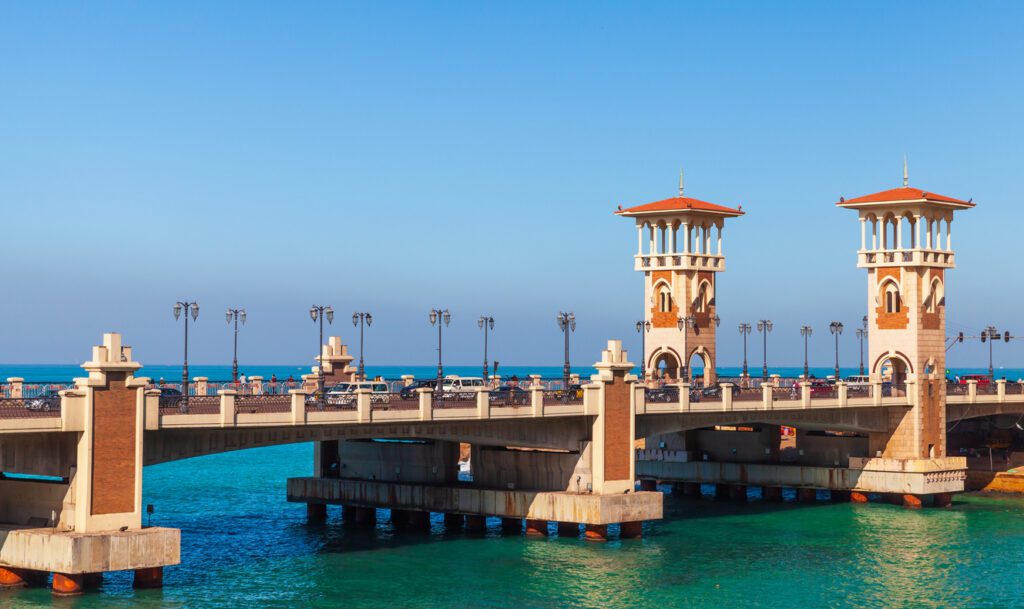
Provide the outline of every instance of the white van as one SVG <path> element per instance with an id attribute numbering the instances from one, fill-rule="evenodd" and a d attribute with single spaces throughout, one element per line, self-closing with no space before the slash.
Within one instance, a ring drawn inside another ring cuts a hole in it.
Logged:
<path id="1" fill-rule="evenodd" d="M 442 383 L 442 399 L 472 399 L 476 394 L 478 390 L 484 388 L 485 384 L 482 378 L 478 377 L 446 377 Z"/>
<path id="2" fill-rule="evenodd" d="M 387 384 L 383 382 L 378 382 L 367 381 L 363 382 L 339 383 L 326 392 L 326 404 L 339 406 L 355 404 L 356 400 L 356 391 L 359 389 L 370 389 L 372 392 L 370 397 L 372 403 L 387 403 L 391 400 Z"/>
<path id="3" fill-rule="evenodd" d="M 860 393 L 867 392 L 870 385 L 870 377 L 867 375 L 851 375 L 845 379 L 848 388 L 848 392 L 853 393 Z"/>

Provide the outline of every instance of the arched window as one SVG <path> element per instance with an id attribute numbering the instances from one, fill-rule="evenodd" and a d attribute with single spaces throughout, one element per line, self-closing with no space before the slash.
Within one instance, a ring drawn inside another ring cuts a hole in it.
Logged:
<path id="1" fill-rule="evenodd" d="M 699 313 L 707 312 L 709 284 L 705 281 L 699 285 L 697 296 L 694 302 L 694 310 Z"/>
<path id="2" fill-rule="evenodd" d="M 658 311 L 664 313 L 671 312 L 672 308 L 672 297 L 669 289 L 667 285 L 662 284 L 659 288 L 658 295 Z"/>
<path id="3" fill-rule="evenodd" d="M 929 313 L 933 313 L 937 312 L 938 308 L 942 303 L 942 286 L 941 281 L 935 277 L 931 283 L 928 295 L 925 302 L 926 311 Z"/>
<path id="4" fill-rule="evenodd" d="M 901 310 L 901 302 L 899 289 L 895 282 L 889 281 L 884 284 L 883 288 L 885 309 L 886 313 L 899 313 Z"/>

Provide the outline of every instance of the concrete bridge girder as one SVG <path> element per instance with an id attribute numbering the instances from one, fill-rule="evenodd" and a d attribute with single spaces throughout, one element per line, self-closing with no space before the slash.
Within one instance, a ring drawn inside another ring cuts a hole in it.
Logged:
<path id="1" fill-rule="evenodd" d="M 889 412 L 894 409 L 903 412 L 909 411 L 909 407 L 899 406 L 881 407 L 791 410 L 771 410 L 765 411 L 652 414 L 637 416 L 637 438 L 648 437 L 721 425 L 782 425 L 817 431 L 885 432 L 888 428 Z"/>

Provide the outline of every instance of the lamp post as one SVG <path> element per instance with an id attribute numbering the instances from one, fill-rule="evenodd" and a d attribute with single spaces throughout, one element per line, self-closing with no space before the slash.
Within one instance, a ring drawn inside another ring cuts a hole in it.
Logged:
<path id="1" fill-rule="evenodd" d="M 835 360 L 834 377 L 837 382 L 840 380 L 839 355 L 838 344 L 838 340 L 844 329 L 844 325 L 840 322 L 836 321 L 832 321 L 829 326 L 830 331 L 835 337 Z"/>
<path id="2" fill-rule="evenodd" d="M 442 388 L 443 377 L 442 354 L 442 327 L 450 324 L 451 317 L 450 312 L 446 309 L 437 308 L 430 311 L 429 318 L 431 325 L 437 325 L 438 331 L 438 346 L 437 389 L 439 392 Z"/>
<path id="3" fill-rule="evenodd" d="M 864 343 L 864 339 L 868 337 L 867 324 L 867 316 L 865 315 L 862 319 L 862 328 L 858 328 L 855 332 L 860 344 L 860 356 L 859 373 L 862 377 L 864 374 L 864 359 L 863 361 L 864 354 L 863 349 Z"/>
<path id="4" fill-rule="evenodd" d="M 646 333 L 650 331 L 651 327 L 651 323 L 648 321 L 638 320 L 635 325 L 636 331 L 641 335 L 641 379 L 646 382 L 646 352 L 645 343 Z"/>
<path id="5" fill-rule="evenodd" d="M 738 329 L 743 337 L 743 360 L 742 377 L 749 377 L 748 369 L 747 348 L 747 336 L 752 332 L 752 326 L 748 323 L 739 323 Z"/>
<path id="6" fill-rule="evenodd" d="M 363 351 L 364 339 L 364 325 L 368 326 L 372 325 L 372 315 L 367 312 L 357 312 L 353 313 L 352 320 L 354 326 L 358 326 L 360 330 L 360 338 L 358 375 L 361 380 L 365 381 L 364 350 Z"/>
<path id="7" fill-rule="evenodd" d="M 485 382 L 489 380 L 488 371 L 488 332 L 494 328 L 494 318 L 490 316 L 481 316 L 478 320 L 478 328 L 483 329 L 484 333 L 484 348 L 483 371 L 483 378 Z"/>
<path id="8" fill-rule="evenodd" d="M 309 312 L 312 320 L 315 324 L 319 319 L 319 339 L 317 352 L 318 370 L 318 375 L 317 384 L 319 396 L 318 404 L 321 409 L 324 407 L 324 377 L 322 356 L 323 350 L 323 324 L 325 317 L 329 324 L 333 323 L 334 311 L 330 305 L 312 305 Z"/>
<path id="9" fill-rule="evenodd" d="M 764 319 L 757 322 L 757 331 L 763 334 L 763 372 L 762 377 L 764 381 L 768 381 L 767 354 L 767 335 L 772 331 L 773 325 L 773 321 Z"/>
<path id="10" fill-rule="evenodd" d="M 556 315 L 556 319 L 559 329 L 564 333 L 564 363 L 563 370 L 564 392 L 565 396 L 569 396 L 570 365 L 569 334 L 575 331 L 576 323 L 575 317 L 573 312 L 560 312 Z"/>
<path id="11" fill-rule="evenodd" d="M 182 409 L 187 411 L 188 403 L 189 385 L 188 380 L 189 376 L 188 371 L 188 328 L 189 314 L 191 313 L 192 320 L 196 322 L 199 312 L 199 306 L 197 302 L 181 301 L 177 301 L 173 308 L 173 313 L 175 320 L 179 319 L 183 308 L 185 312 L 184 321 L 184 351 L 182 381 Z"/>
<path id="12" fill-rule="evenodd" d="M 803 375 L 805 380 L 809 379 L 808 352 L 808 339 L 812 334 L 813 331 L 811 326 L 806 325 L 800 327 L 800 333 L 804 338 L 804 350 L 805 354 L 803 371 Z"/>
<path id="13" fill-rule="evenodd" d="M 681 373 L 680 377 L 686 382 L 690 382 L 689 371 L 689 356 L 687 344 L 688 329 L 696 327 L 696 316 L 686 316 L 677 318 L 677 329 L 683 332 L 683 355 L 684 361 L 682 365 Z"/>
<path id="14" fill-rule="evenodd" d="M 237 359 L 238 343 L 239 321 L 244 325 L 246 320 L 247 315 L 245 309 L 232 308 L 228 307 L 226 314 L 226 320 L 229 324 L 234 320 L 234 330 L 232 376 L 233 382 L 237 383 L 238 379 L 238 363 Z"/>
<path id="15" fill-rule="evenodd" d="M 990 325 L 981 332 L 980 338 L 983 343 L 987 340 L 989 344 L 989 378 L 994 380 L 993 353 L 992 343 L 1001 338 L 1007 343 L 1011 338 L 1010 333 L 1007 331 L 1001 335 L 995 327 Z"/>

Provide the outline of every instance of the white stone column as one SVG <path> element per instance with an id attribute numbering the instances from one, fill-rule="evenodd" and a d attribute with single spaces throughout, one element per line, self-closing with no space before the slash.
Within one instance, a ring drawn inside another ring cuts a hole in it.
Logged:
<path id="1" fill-rule="evenodd" d="M 675 239 L 675 231 L 673 225 L 669 225 L 666 230 L 668 234 L 668 244 L 667 253 L 672 254 L 676 254 Z"/>
<path id="2" fill-rule="evenodd" d="M 895 218 L 895 241 L 893 249 L 899 250 L 903 249 L 902 244 L 902 218 Z"/>
<path id="3" fill-rule="evenodd" d="M 951 221 L 946 219 L 946 231 L 945 248 L 947 251 L 951 251 Z"/>
<path id="4" fill-rule="evenodd" d="M 878 220 L 876 217 L 872 222 L 872 250 L 879 250 L 878 229 Z"/>
<path id="5" fill-rule="evenodd" d="M 860 218 L 861 232 L 861 250 L 866 250 L 866 218 Z"/>
<path id="6" fill-rule="evenodd" d="M 655 243 L 655 232 L 656 228 L 653 224 L 649 225 L 650 229 L 649 236 L 649 244 L 648 255 L 652 255 L 656 252 Z"/>
<path id="7" fill-rule="evenodd" d="M 933 245 L 933 241 L 932 237 L 934 229 L 934 223 L 932 219 L 927 219 L 927 230 L 925 246 L 926 249 L 932 249 Z"/>
<path id="8" fill-rule="evenodd" d="M 912 248 L 916 249 L 919 248 L 921 243 L 920 230 L 922 216 L 918 215 L 914 215 L 914 222 Z"/>
<path id="9" fill-rule="evenodd" d="M 691 230 L 690 226 L 688 222 L 684 222 L 682 225 L 684 230 L 683 253 L 685 254 L 689 254 L 691 250 Z"/>
<path id="10" fill-rule="evenodd" d="M 723 228 L 720 224 L 717 228 L 717 236 L 716 255 L 722 255 L 722 232 Z"/>
<path id="11" fill-rule="evenodd" d="M 638 256 L 643 255 L 643 225 L 638 223 L 637 227 L 638 243 L 638 247 L 637 254 Z"/>

